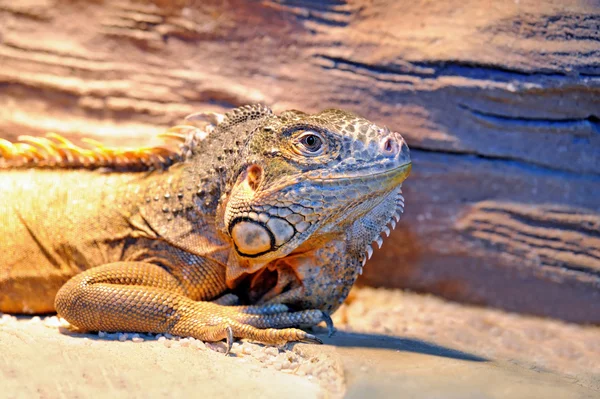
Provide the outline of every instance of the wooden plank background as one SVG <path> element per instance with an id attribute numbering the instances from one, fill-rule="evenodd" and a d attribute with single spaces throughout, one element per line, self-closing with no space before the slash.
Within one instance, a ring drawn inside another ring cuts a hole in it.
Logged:
<path id="1" fill-rule="evenodd" d="M 405 185 L 406 213 L 398 228 L 367 265 L 362 283 L 432 292 L 453 299 L 579 322 L 600 323 L 600 1 L 379 0 L 289 0 L 167 1 L 99 0 L 92 2 L 72 0 L 0 0 L 0 137 L 13 139 L 19 135 L 56 131 L 71 137 L 91 136 L 111 144 L 134 145 L 199 109 L 218 110 L 261 101 L 279 111 L 290 108 L 314 111 L 333 106 L 347 108 L 403 134 L 412 149 L 413 173 Z"/>

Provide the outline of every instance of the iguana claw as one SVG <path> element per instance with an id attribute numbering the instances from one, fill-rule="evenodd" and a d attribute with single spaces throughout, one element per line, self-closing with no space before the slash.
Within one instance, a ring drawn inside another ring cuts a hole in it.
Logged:
<path id="1" fill-rule="evenodd" d="M 323 344 L 323 341 L 311 334 L 306 334 L 306 337 L 305 337 L 299 341 L 299 342 L 315 344 Z"/>
<path id="2" fill-rule="evenodd" d="M 328 337 L 332 337 L 334 334 L 336 330 L 334 326 L 333 320 L 331 318 L 327 313 L 323 312 L 323 320 L 326 324 L 328 331 Z"/>
<path id="3" fill-rule="evenodd" d="M 227 355 L 230 353 L 234 339 L 233 334 L 233 329 L 230 327 L 232 326 L 227 326 L 226 331 L 226 348 L 225 355 Z"/>

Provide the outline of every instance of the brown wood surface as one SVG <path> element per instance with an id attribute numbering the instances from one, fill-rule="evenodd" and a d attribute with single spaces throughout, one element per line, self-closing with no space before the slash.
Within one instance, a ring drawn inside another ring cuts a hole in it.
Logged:
<path id="1" fill-rule="evenodd" d="M 132 145 L 174 123 L 188 113 L 202 109 L 217 110 L 261 101 L 278 111 L 289 108 L 313 111 L 332 106 L 350 109 L 403 134 L 412 148 L 413 174 L 405 185 L 406 213 L 398 228 L 366 267 L 363 283 L 428 291 L 455 299 L 579 322 L 600 323 L 600 1 L 355 0 L 163 1 L 0 0 L 0 138 L 56 131 L 71 137 L 92 136 L 111 144 Z"/>

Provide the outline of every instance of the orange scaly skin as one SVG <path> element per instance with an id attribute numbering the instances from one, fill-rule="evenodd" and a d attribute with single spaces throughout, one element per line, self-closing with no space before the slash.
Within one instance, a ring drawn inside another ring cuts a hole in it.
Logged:
<path id="1" fill-rule="evenodd" d="M 0 311 L 11 313 L 43 313 L 55 311 L 81 330 L 167 333 L 212 341 L 242 337 L 273 344 L 295 341 L 319 342 L 315 337 L 297 328 L 325 322 L 332 329 L 329 315 L 340 306 L 372 251 L 371 241 L 381 244 L 381 232 L 389 233 L 388 223 L 394 226 L 404 206 L 400 187 L 410 170 L 409 150 L 401 136 L 346 111 L 328 110 L 312 115 L 293 110 L 275 116 L 268 107 L 256 105 L 238 108 L 223 115 L 198 113 L 187 117 L 188 124 L 174 128 L 164 135 L 176 144 L 132 150 L 112 149 L 88 140 L 88 148 L 78 147 L 57 135 L 41 138 L 23 137 L 18 144 L 0 140 Z"/>

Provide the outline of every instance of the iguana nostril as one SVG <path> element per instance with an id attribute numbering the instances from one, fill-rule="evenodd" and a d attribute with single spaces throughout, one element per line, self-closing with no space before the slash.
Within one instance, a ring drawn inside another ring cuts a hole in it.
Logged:
<path id="1" fill-rule="evenodd" d="M 381 150 L 385 156 L 394 156 L 399 152 L 400 146 L 396 139 L 392 137 L 387 137 L 383 138 L 381 142 Z"/>

